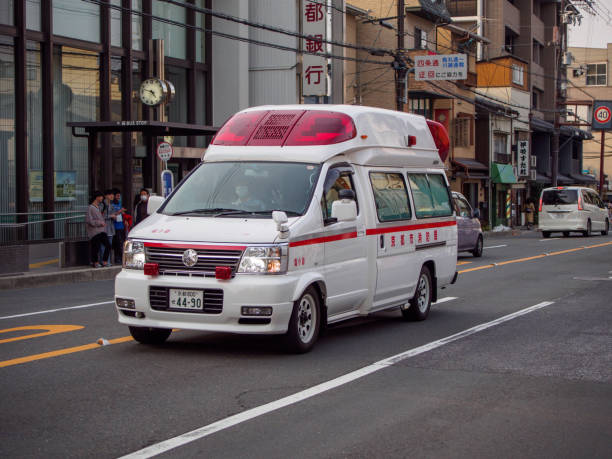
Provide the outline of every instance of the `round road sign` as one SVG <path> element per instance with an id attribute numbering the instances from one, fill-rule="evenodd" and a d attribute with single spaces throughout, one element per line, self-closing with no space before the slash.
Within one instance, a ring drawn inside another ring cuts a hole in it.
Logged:
<path id="1" fill-rule="evenodd" d="M 595 110 L 594 115 L 595 120 L 599 123 L 604 124 L 609 122 L 612 115 L 611 112 L 609 108 L 605 106 L 600 106 Z"/>
<path id="2" fill-rule="evenodd" d="M 157 155 L 159 159 L 166 162 L 170 160 L 173 154 L 173 148 L 171 144 L 167 142 L 163 141 L 165 142 L 160 142 L 157 147 Z"/>

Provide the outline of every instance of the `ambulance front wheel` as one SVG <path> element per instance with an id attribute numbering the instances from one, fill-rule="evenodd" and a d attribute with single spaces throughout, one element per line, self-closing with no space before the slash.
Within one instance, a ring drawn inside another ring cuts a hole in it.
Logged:
<path id="1" fill-rule="evenodd" d="M 315 288 L 311 287 L 307 288 L 297 301 L 294 302 L 293 311 L 290 320 L 288 330 L 285 336 L 285 343 L 289 351 L 296 353 L 304 353 L 310 351 L 314 345 L 319 335 L 321 318 L 321 313 L 319 296 Z"/>
<path id="2" fill-rule="evenodd" d="M 402 308 L 401 311 L 405 320 L 421 321 L 426 319 L 430 310 L 432 294 L 432 282 L 430 270 L 427 266 L 423 266 L 421 270 L 414 295 L 407 306 Z"/>

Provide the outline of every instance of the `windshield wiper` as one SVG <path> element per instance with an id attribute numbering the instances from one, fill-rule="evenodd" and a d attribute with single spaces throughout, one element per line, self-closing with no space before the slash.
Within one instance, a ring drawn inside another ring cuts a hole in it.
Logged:
<path id="1" fill-rule="evenodd" d="M 218 214 L 216 213 L 235 212 L 241 213 L 245 211 L 239 209 L 221 208 L 201 208 L 197 209 L 193 209 L 186 211 L 181 211 L 170 214 L 174 216 L 190 214 L 204 214 L 213 213 Z"/>

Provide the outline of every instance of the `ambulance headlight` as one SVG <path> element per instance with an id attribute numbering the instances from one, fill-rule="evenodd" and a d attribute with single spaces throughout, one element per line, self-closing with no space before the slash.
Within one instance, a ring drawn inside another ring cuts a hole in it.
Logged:
<path id="1" fill-rule="evenodd" d="M 240 264 L 238 269 L 238 273 L 251 273 L 274 274 L 281 274 L 287 271 L 287 246 L 277 245 L 279 246 L 247 247 L 241 259 Z"/>
<path id="2" fill-rule="evenodd" d="M 127 240 L 124 245 L 123 268 L 132 269 L 136 269 L 141 270 L 144 268 L 145 260 L 145 254 L 144 243 L 140 241 Z"/>

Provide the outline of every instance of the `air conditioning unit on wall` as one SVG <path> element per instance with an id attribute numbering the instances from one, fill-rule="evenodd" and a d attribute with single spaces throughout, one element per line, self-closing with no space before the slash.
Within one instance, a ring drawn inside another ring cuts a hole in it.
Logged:
<path id="1" fill-rule="evenodd" d="M 533 169 L 534 168 L 537 166 L 537 156 L 533 155 L 531 155 L 530 158 L 530 165 Z"/>
<path id="2" fill-rule="evenodd" d="M 531 180 L 535 181 L 537 177 L 537 171 L 535 169 L 531 169 L 533 170 L 530 170 L 530 180 Z"/>

